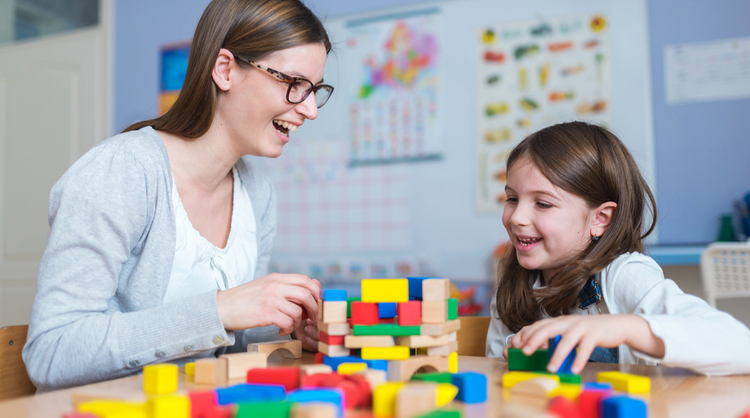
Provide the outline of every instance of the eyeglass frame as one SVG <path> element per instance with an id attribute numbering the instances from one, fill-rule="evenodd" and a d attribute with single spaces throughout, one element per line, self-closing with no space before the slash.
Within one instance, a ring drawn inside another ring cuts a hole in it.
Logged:
<path id="1" fill-rule="evenodd" d="M 317 107 L 317 99 L 316 102 L 316 106 L 318 109 L 323 107 L 331 97 L 335 87 L 325 84 L 320 84 L 316 86 L 312 81 L 302 77 L 296 77 L 287 75 L 281 72 L 249 60 L 244 59 L 235 55 L 235 58 L 259 69 L 269 74 L 278 80 L 289 85 L 286 95 L 286 100 L 291 104 L 299 104 L 305 101 L 311 93 L 316 94 L 318 90 L 326 88 L 331 88 L 328 97 L 324 103 Z M 307 94 L 306 96 L 304 92 L 301 101 L 295 102 L 289 99 L 293 84 L 301 81 L 307 81 L 313 88 L 306 90 Z"/>

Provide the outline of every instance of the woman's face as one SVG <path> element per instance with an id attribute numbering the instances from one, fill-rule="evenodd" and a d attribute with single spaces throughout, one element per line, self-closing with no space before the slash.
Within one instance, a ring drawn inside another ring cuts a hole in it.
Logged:
<path id="1" fill-rule="evenodd" d="M 236 81 L 229 90 L 221 92 L 217 101 L 217 113 L 219 122 L 226 124 L 221 128 L 231 137 L 240 154 L 275 158 L 281 155 L 283 147 L 306 120 L 316 118 L 318 112 L 315 95 L 311 93 L 302 103 L 292 104 L 285 100 L 289 84 L 281 81 L 265 71 L 249 65 L 240 66 L 234 63 Z M 277 51 L 256 62 L 261 65 L 293 77 L 300 77 L 309 80 L 315 85 L 322 84 L 326 58 L 325 47 L 321 44 L 308 44 Z M 287 127 L 283 128 L 285 122 Z"/>

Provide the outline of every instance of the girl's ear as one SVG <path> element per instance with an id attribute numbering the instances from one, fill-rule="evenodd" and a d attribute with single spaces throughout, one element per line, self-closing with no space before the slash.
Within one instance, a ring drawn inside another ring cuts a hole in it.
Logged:
<path id="1" fill-rule="evenodd" d="M 594 218 L 590 232 L 592 237 L 601 237 L 605 232 L 609 226 L 617 209 L 617 203 L 609 201 L 602 204 L 594 210 Z"/>
<path id="2" fill-rule="evenodd" d="M 212 78 L 219 89 L 223 91 L 228 91 L 231 85 L 230 73 L 233 68 L 237 68 L 231 64 L 235 62 L 233 54 L 229 51 L 227 49 L 221 48 L 215 62 L 212 72 Z"/>

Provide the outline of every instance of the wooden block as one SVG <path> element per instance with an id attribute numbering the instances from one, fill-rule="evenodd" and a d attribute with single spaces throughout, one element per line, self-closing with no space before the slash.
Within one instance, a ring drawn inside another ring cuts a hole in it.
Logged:
<path id="1" fill-rule="evenodd" d="M 194 362 L 188 362 L 190 363 L 186 363 L 184 367 L 185 374 L 188 376 L 194 376 L 195 369 L 195 365 Z"/>
<path id="2" fill-rule="evenodd" d="M 527 356 L 518 348 L 508 348 L 508 366 L 510 371 L 532 371 L 547 372 L 548 355 L 548 349 L 537 349 L 535 353 L 533 353 L 529 356 Z"/>
<path id="3" fill-rule="evenodd" d="M 601 405 L 602 417 L 606 418 L 615 417 L 642 418 L 646 418 L 648 415 L 648 408 L 644 400 L 625 396 L 614 396 L 602 400 Z"/>
<path id="4" fill-rule="evenodd" d="M 569 352 L 566 357 L 555 372 L 557 373 L 572 374 L 571 367 L 574 361 L 577 352 L 577 348 L 575 348 Z M 551 359 L 554 354 L 558 344 L 561 339 L 561 335 L 554 336 L 556 337 L 548 339 L 548 359 Z"/>
<path id="5" fill-rule="evenodd" d="M 341 290 L 331 289 L 323 290 L 321 288 L 319 300 L 330 301 L 347 301 L 347 290 Z"/>
<path id="6" fill-rule="evenodd" d="M 440 356 L 428 356 L 418 355 L 412 356 L 407 360 L 392 360 L 388 362 L 388 380 L 392 382 L 402 382 L 409 381 L 414 374 L 423 367 L 428 372 L 430 371 L 449 372 L 449 366 L 448 357 Z"/>
<path id="7" fill-rule="evenodd" d="M 199 359 L 195 361 L 195 369 L 194 382 L 198 384 L 208 384 L 215 385 L 217 382 L 217 366 L 219 362 L 217 358 L 207 358 L 203 359 Z"/>
<path id="8" fill-rule="evenodd" d="M 451 348 L 446 344 L 441 346 L 429 347 L 427 350 L 427 355 L 434 356 L 448 356 L 453 352 L 449 349 Z"/>
<path id="9" fill-rule="evenodd" d="M 344 345 L 345 341 L 344 336 L 331 336 L 324 332 L 320 331 L 319 332 L 319 341 L 329 345 Z"/>
<path id="10" fill-rule="evenodd" d="M 127 395 L 118 396 L 118 394 L 113 394 L 107 391 L 102 391 L 99 393 L 94 392 L 84 393 L 80 393 L 76 392 L 71 395 L 71 402 L 74 410 L 78 410 L 78 406 L 85 403 L 96 401 L 125 402 L 135 404 L 143 401 L 141 397 L 135 398 L 126 397 Z"/>
<path id="11" fill-rule="evenodd" d="M 437 407 L 439 408 L 444 406 L 455 399 L 458 393 L 459 389 L 452 384 L 448 383 L 442 383 L 437 385 Z"/>
<path id="12" fill-rule="evenodd" d="M 317 324 L 319 331 L 322 331 L 331 336 L 338 336 L 347 335 L 351 334 L 351 326 L 347 323 L 342 323 L 328 324 L 318 321 Z"/>
<path id="13" fill-rule="evenodd" d="M 112 416 L 134 418 L 145 418 L 149 417 L 146 403 L 142 402 L 116 401 L 100 400 L 102 401 L 94 401 L 78 404 L 78 411 L 83 413 L 90 412 L 100 417 L 107 416 Z"/>
<path id="14" fill-rule="evenodd" d="M 461 326 L 460 320 L 452 320 L 454 321 L 449 321 L 443 324 L 425 324 L 421 325 L 421 334 L 424 335 L 438 336 L 458 331 Z"/>
<path id="15" fill-rule="evenodd" d="M 329 345 L 319 341 L 318 346 L 318 351 L 331 357 L 342 357 L 350 355 L 350 350 L 344 346 L 338 345 Z"/>
<path id="16" fill-rule="evenodd" d="M 457 341 L 457 332 L 452 332 L 447 334 L 449 342 L 452 341 Z"/>
<path id="17" fill-rule="evenodd" d="M 307 402 L 305 403 L 295 403 L 292 407 L 290 414 L 290 418 L 337 418 L 337 410 L 336 406 L 330 403 L 318 402 Z"/>
<path id="18" fill-rule="evenodd" d="M 277 350 L 281 350 L 285 358 L 301 358 L 301 341 L 297 340 L 283 340 L 284 341 L 261 342 L 263 343 L 248 344 L 247 348 L 247 352 L 252 353 L 258 353 L 256 352 L 264 353 L 268 357 L 269 355 Z"/>
<path id="19" fill-rule="evenodd" d="M 379 322 L 379 311 L 377 303 L 368 303 L 357 301 L 351 302 L 351 317 L 353 325 L 377 325 Z"/>
<path id="20" fill-rule="evenodd" d="M 403 302 L 398 304 L 397 309 L 398 324 L 403 326 L 406 325 L 421 325 L 422 322 L 421 317 L 422 313 L 421 302 L 419 301 L 410 301 L 408 302 Z"/>
<path id="21" fill-rule="evenodd" d="M 350 375 L 362 370 L 367 369 L 367 363 L 350 363 L 346 362 L 338 365 L 337 369 L 337 373 L 343 375 Z"/>
<path id="22" fill-rule="evenodd" d="M 324 323 L 330 324 L 339 323 L 347 323 L 347 301 L 323 301 L 322 304 L 323 308 L 319 315 Z"/>
<path id="23" fill-rule="evenodd" d="M 378 386 L 386 382 L 386 371 L 384 370 L 367 368 L 354 373 L 358 375 L 362 376 L 369 382 L 371 390 L 373 390 Z"/>
<path id="24" fill-rule="evenodd" d="M 582 386 L 579 384 L 564 383 L 560 383 L 558 387 L 548 394 L 548 397 L 563 396 L 573 401 L 577 400 L 579 396 L 583 390 Z"/>
<path id="25" fill-rule="evenodd" d="M 396 343 L 399 345 L 406 346 L 411 348 L 428 347 L 434 347 L 446 345 L 448 344 L 448 335 L 442 335 L 436 337 L 428 335 L 419 335 L 417 336 L 412 336 L 396 337 Z"/>
<path id="26" fill-rule="evenodd" d="M 450 297 L 450 280 L 442 278 L 444 279 L 429 279 L 422 281 L 422 301 L 447 301 Z"/>
<path id="27" fill-rule="evenodd" d="M 396 336 L 419 335 L 421 330 L 420 326 L 402 326 L 394 324 L 381 324 L 379 325 L 366 326 L 364 325 L 355 325 L 353 328 L 353 334 L 357 336 L 368 335 L 385 335 Z"/>
<path id="28" fill-rule="evenodd" d="M 448 298 L 447 301 L 448 320 L 456 320 L 458 317 L 458 303 L 456 298 Z"/>
<path id="29" fill-rule="evenodd" d="M 362 302 L 372 302 L 376 303 L 385 302 L 393 302 L 397 303 L 409 301 L 408 283 L 408 279 L 363 279 L 361 283 Z"/>
<path id="30" fill-rule="evenodd" d="M 373 347 L 392 347 L 396 345 L 393 336 L 359 336 L 349 335 L 345 337 L 344 343 L 345 347 L 352 349 L 354 348 Z"/>
<path id="31" fill-rule="evenodd" d="M 179 368 L 174 364 L 157 364 L 153 365 L 148 365 L 143 367 L 143 391 L 148 394 L 156 394 L 156 395 L 172 393 L 177 390 L 177 384 Z"/>
<path id="32" fill-rule="evenodd" d="M 546 375 L 536 373 L 516 371 L 510 371 L 503 374 L 502 379 L 502 386 L 506 389 L 510 389 L 517 384 L 523 381 L 537 378 L 542 377 L 546 377 L 555 380 L 559 383 L 560 381 L 560 376 L 550 374 Z"/>
<path id="33" fill-rule="evenodd" d="M 395 413 L 396 400 L 397 394 L 405 384 L 401 382 L 387 382 L 376 387 L 373 391 L 372 397 L 373 415 L 378 418 L 393 417 Z"/>
<path id="34" fill-rule="evenodd" d="M 513 386 L 510 390 L 511 395 L 514 396 L 518 395 L 534 397 L 541 397 L 546 398 L 551 392 L 559 387 L 559 381 L 555 381 L 554 379 L 547 377 L 539 377 L 537 378 L 531 379 L 520 382 Z"/>
<path id="35" fill-rule="evenodd" d="M 437 402 L 437 384 L 430 382 L 410 382 L 398 391 L 396 397 L 396 405 L 395 418 L 411 418 L 431 411 L 436 408 Z"/>
<path id="36" fill-rule="evenodd" d="M 453 352 L 448 356 L 449 362 L 449 372 L 452 373 L 458 373 L 458 356 L 457 352 Z"/>
<path id="37" fill-rule="evenodd" d="M 246 382 L 249 383 L 284 385 L 286 391 L 290 391 L 300 387 L 301 378 L 300 377 L 301 373 L 299 367 L 275 367 L 273 368 L 264 368 L 252 369 L 247 372 Z"/>
<path id="38" fill-rule="evenodd" d="M 421 305 L 422 307 L 422 324 L 442 324 L 448 322 L 447 305 L 446 301 L 422 301 Z"/>
<path id="39" fill-rule="evenodd" d="M 216 368 L 217 383 L 221 384 L 232 383 L 236 381 L 243 382 L 246 376 L 248 370 L 256 368 L 267 368 L 267 354 L 260 352 L 250 352 L 248 353 L 235 353 L 220 355 L 218 359 L 217 370 Z"/>
<path id="40" fill-rule="evenodd" d="M 147 405 L 148 412 L 150 418 L 187 418 L 191 416 L 191 405 L 190 400 L 187 396 L 174 394 L 176 395 L 157 396 L 149 398 Z"/>
<path id="41" fill-rule="evenodd" d="M 306 376 L 316 374 L 328 374 L 333 372 L 333 370 L 330 366 L 323 364 L 308 364 L 304 365 L 299 365 L 301 377 L 302 380 Z"/>
<path id="42" fill-rule="evenodd" d="M 449 341 L 448 343 L 449 351 L 452 352 L 457 352 L 458 350 L 458 342 L 456 341 Z"/>
<path id="43" fill-rule="evenodd" d="M 608 372 L 599 372 L 597 375 L 597 382 L 602 382 L 611 383 L 616 390 L 624 391 L 630 393 L 646 393 L 650 391 L 650 379 L 647 377 L 624 373 L 616 371 L 610 371 Z"/>
<path id="44" fill-rule="evenodd" d="M 391 347 L 363 347 L 361 351 L 361 358 L 365 360 L 405 360 L 409 359 L 410 355 L 409 347 L 401 346 L 395 346 Z"/>

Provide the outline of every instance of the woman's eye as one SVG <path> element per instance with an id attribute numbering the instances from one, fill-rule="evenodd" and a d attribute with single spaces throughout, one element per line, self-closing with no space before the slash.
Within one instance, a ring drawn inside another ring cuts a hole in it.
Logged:
<path id="1" fill-rule="evenodd" d="M 295 83 L 291 83 L 291 87 L 292 91 L 296 91 L 301 88 L 302 83 L 300 82 L 293 82 Z"/>

